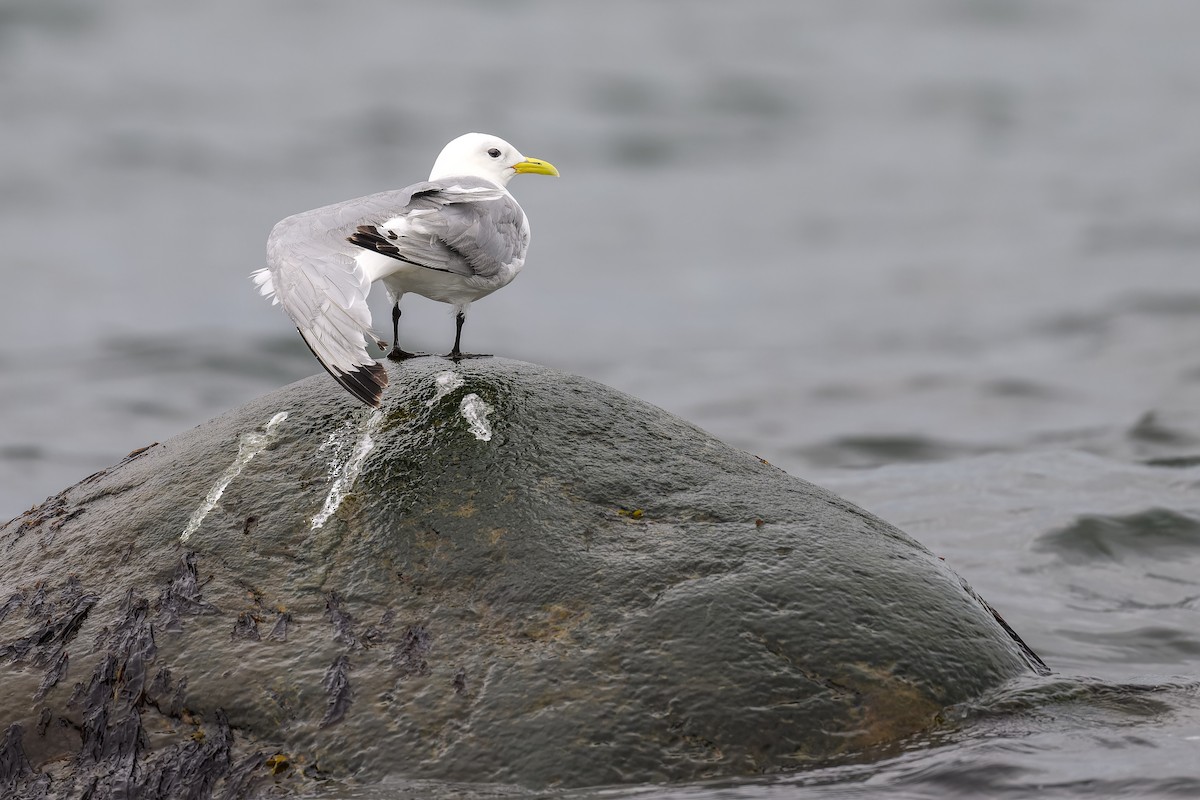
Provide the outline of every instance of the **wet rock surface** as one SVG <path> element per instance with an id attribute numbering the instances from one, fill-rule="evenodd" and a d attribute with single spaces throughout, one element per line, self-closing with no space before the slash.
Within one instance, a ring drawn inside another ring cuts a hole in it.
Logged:
<path id="1" fill-rule="evenodd" d="M 393 778 L 545 787 L 679 780 L 790 770 L 872 752 L 937 726 L 943 709 L 1043 666 L 998 616 L 935 556 L 889 524 L 650 405 L 584 379 L 518 361 L 420 359 L 388 365 L 392 382 L 381 412 L 362 408 L 323 375 L 288 386 L 82 481 L 0 528 L 0 790 L 17 797 L 246 797 L 309 794 Z"/>

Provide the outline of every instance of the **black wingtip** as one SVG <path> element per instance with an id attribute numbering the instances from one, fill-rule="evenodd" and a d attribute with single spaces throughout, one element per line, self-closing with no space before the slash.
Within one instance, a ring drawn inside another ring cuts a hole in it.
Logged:
<path id="1" fill-rule="evenodd" d="M 352 371 L 339 376 L 331 371 L 334 379 L 358 399 L 370 407 L 377 408 L 381 405 L 382 393 L 388 382 L 386 370 L 378 361 L 367 365 L 363 365 Z"/>
<path id="2" fill-rule="evenodd" d="M 394 258 L 401 258 L 398 248 L 382 235 L 377 227 L 373 226 L 362 225 L 357 227 L 355 233 L 347 237 L 347 241 L 357 246 Z M 396 238 L 393 233 L 391 238 Z"/>
<path id="3" fill-rule="evenodd" d="M 402 255 L 398 247 L 389 241 L 397 239 L 397 235 L 389 229 L 386 239 L 376 226 L 360 225 L 353 234 L 347 237 L 346 241 L 364 249 L 410 264 L 432 270 L 444 272 L 452 272 L 452 270 L 428 265 Z M 446 242 L 442 241 L 443 245 L 450 247 Z"/>
<path id="4" fill-rule="evenodd" d="M 344 388 L 363 403 L 374 408 L 380 407 L 383 391 L 389 383 L 385 367 L 378 362 L 362 365 L 348 372 L 333 369 L 320 358 L 303 332 L 297 329 L 310 350 L 325 370 Z"/>

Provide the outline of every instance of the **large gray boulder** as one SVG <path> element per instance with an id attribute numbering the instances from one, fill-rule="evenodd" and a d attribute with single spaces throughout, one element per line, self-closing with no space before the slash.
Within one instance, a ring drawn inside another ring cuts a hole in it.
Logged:
<path id="1" fill-rule="evenodd" d="M 281 389 L 80 482 L 0 529 L 0 787 L 18 796 L 245 797 L 396 778 L 560 786 L 683 780 L 787 770 L 873 752 L 939 724 L 941 710 L 1043 666 L 1015 635 L 942 561 L 893 526 L 654 407 L 588 380 L 517 361 L 422 358 L 388 366 L 392 383 L 380 412 L 362 408 L 323 374 Z"/>

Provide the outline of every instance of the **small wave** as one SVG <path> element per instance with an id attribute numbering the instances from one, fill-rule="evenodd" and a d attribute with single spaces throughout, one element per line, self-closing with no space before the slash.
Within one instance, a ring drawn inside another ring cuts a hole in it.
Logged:
<path id="1" fill-rule="evenodd" d="M 1178 445 L 1194 445 L 1199 441 L 1196 436 L 1179 428 L 1164 424 L 1159 414 L 1153 411 L 1148 411 L 1140 417 L 1136 423 L 1127 431 L 1127 436 L 1133 440 L 1155 444 Z"/>
<path id="2" fill-rule="evenodd" d="M 1103 660 L 1107 663 L 1119 662 L 1140 664 L 1150 662 L 1161 665 L 1194 663 L 1200 655 L 1200 640 L 1188 631 L 1160 625 L 1153 625 L 1108 632 L 1062 630 L 1059 634 L 1090 647 L 1103 649 Z"/>
<path id="3" fill-rule="evenodd" d="M 841 437 L 822 443 L 797 449 L 796 454 L 810 461 L 816 466 L 845 468 L 850 467 L 870 467 L 899 462 L 930 462 L 948 460 L 987 453 L 994 448 L 944 441 L 922 436 L 890 435 L 866 435 Z"/>
<path id="4" fill-rule="evenodd" d="M 1153 467 L 1179 469 L 1185 469 L 1200 466 L 1200 455 L 1184 455 L 1186 456 L 1151 458 L 1144 460 L 1142 463 L 1147 466 Z"/>
<path id="5" fill-rule="evenodd" d="M 1067 393 L 1053 386 L 1022 378 L 1009 377 L 992 379 L 984 382 L 981 387 L 981 392 L 986 395 L 1006 398 L 1056 400 L 1065 398 Z"/>
<path id="6" fill-rule="evenodd" d="M 1160 508 L 1147 510 L 1124 516 L 1088 515 L 1077 518 L 1075 522 L 1041 536 L 1035 546 L 1037 550 L 1055 552 L 1068 561 L 1089 561 L 1103 559 L 1118 561 L 1131 554 L 1149 558 L 1170 559 L 1184 552 L 1200 550 L 1200 518 L 1183 512 Z"/>
<path id="7" fill-rule="evenodd" d="M 978 700 L 955 707 L 956 715 L 962 719 L 1043 711 L 1050 707 L 1075 704 L 1102 709 L 1141 719 L 1152 718 L 1171 712 L 1174 705 L 1168 698 L 1176 694 L 1190 694 L 1200 689 L 1200 682 L 1191 681 L 1152 683 L 1116 683 L 1093 678 L 1056 675 L 1052 677 L 1026 678 L 1012 681 Z"/>

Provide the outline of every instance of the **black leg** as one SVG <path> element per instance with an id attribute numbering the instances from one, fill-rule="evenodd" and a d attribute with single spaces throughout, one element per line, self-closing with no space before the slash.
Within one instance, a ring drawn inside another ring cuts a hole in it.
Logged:
<path id="1" fill-rule="evenodd" d="M 447 357 L 456 361 L 463 359 L 483 357 L 489 357 L 488 354 L 472 354 L 462 353 L 460 347 L 462 329 L 465 321 L 465 314 L 461 312 L 456 314 L 456 334 L 453 348 Z"/>
<path id="2" fill-rule="evenodd" d="M 399 345 L 398 330 L 398 325 L 401 315 L 401 311 L 399 305 L 399 300 L 394 305 L 392 311 L 393 335 L 393 349 L 387 354 L 387 358 L 398 361 L 413 357 L 417 354 L 410 353 L 401 349 Z"/>
<path id="3" fill-rule="evenodd" d="M 465 315 L 461 311 L 456 314 L 456 334 L 453 347 L 450 353 L 450 358 L 461 358 L 462 354 L 460 348 L 461 335 L 463 326 L 465 321 Z"/>

